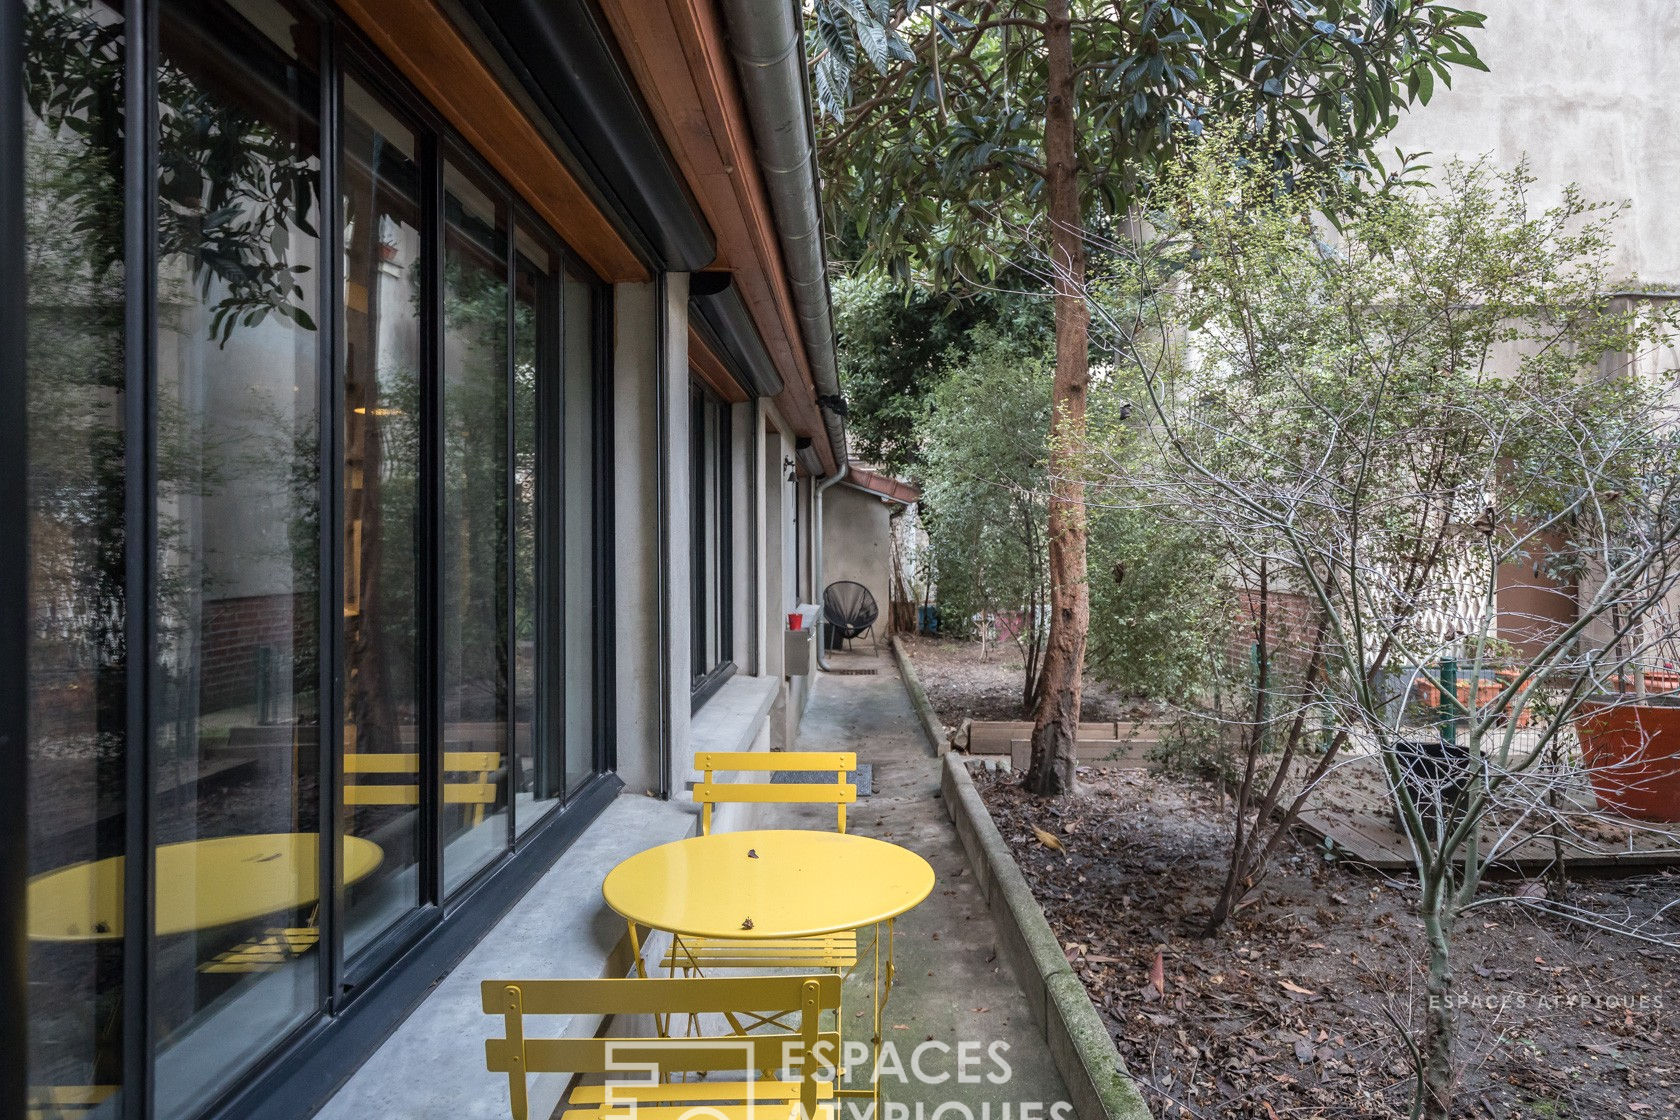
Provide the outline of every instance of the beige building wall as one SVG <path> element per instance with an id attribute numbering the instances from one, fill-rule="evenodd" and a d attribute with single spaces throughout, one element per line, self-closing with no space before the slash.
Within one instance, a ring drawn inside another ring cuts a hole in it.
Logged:
<path id="1" fill-rule="evenodd" d="M 1512 169 L 1525 160 L 1534 179 L 1531 201 L 1535 211 L 1558 203 L 1567 185 L 1576 184 L 1590 200 L 1627 205 L 1615 228 L 1614 279 L 1617 290 L 1680 291 L 1680 141 L 1672 90 L 1680 71 L 1680 3 L 1675 0 L 1484 0 L 1472 7 L 1487 14 L 1486 30 L 1473 34 L 1488 72 L 1455 69 L 1452 88 L 1437 87 L 1431 103 L 1406 115 L 1385 147 L 1426 154 L 1422 160 L 1437 171 L 1452 159 L 1488 158 L 1497 170 Z M 1531 647 L 1554 628 L 1549 620 L 1574 616 L 1568 592 L 1524 563 L 1504 566 L 1500 573 L 1499 632 L 1521 648 Z M 1647 373 L 1680 366 L 1680 355 L 1669 351 L 1634 356 L 1632 365 Z"/>
<path id="2" fill-rule="evenodd" d="M 890 592 L 892 535 L 891 516 L 900 507 L 875 495 L 843 483 L 830 488 L 824 495 L 824 586 L 843 580 L 861 583 L 874 596 L 879 612 L 876 624 L 876 637 L 886 640 L 891 597 Z"/>
<path id="3" fill-rule="evenodd" d="M 1451 89 L 1438 85 L 1430 104 L 1405 116 L 1386 147 L 1430 153 L 1425 162 L 1438 168 L 1451 159 L 1490 156 L 1497 168 L 1513 168 L 1525 155 L 1536 178 L 1534 201 L 1541 207 L 1559 200 L 1564 185 L 1577 182 L 1590 198 L 1631 204 L 1618 236 L 1617 273 L 1651 287 L 1680 287 L 1680 223 L 1674 219 L 1680 200 L 1680 129 L 1675 128 L 1674 86 L 1680 74 L 1680 4 L 1672 0 L 1484 0 L 1471 6 L 1487 15 L 1486 27 L 1473 40 L 1490 72 L 1456 68 Z"/>

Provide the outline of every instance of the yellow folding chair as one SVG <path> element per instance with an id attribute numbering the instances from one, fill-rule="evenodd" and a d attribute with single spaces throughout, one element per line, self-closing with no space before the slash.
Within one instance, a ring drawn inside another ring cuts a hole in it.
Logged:
<path id="1" fill-rule="evenodd" d="M 713 805 L 730 803 L 779 804 L 835 804 L 838 832 L 846 832 L 846 806 L 856 802 L 856 786 L 846 778 L 857 767 L 855 752 L 737 752 L 703 751 L 696 753 L 695 764 L 703 779 L 693 787 L 694 800 L 702 807 L 702 835 L 711 833 Z M 709 968 L 732 969 L 849 969 L 857 964 L 857 939 L 855 930 L 816 937 L 776 940 L 756 940 L 677 937 L 659 967 L 691 973 Z M 770 773 L 782 771 L 835 774 L 835 781 L 790 783 L 762 782 L 721 782 L 715 779 L 719 772 Z"/>
<path id="2" fill-rule="evenodd" d="M 638 1120 L 677 1120 L 684 1116 L 721 1120 L 835 1120 L 833 1075 L 839 1056 L 839 1034 L 821 1030 L 822 1013 L 839 1010 L 840 980 L 833 974 L 810 976 L 572 980 L 485 980 L 482 984 L 483 1012 L 504 1018 L 505 1037 L 486 1039 L 487 1069 L 508 1075 L 512 1120 L 530 1120 L 527 1076 L 534 1073 L 604 1074 L 604 1084 L 574 1084 L 561 1113 L 561 1120 L 590 1120 L 634 1116 Z M 798 1020 L 790 1032 L 679 1039 L 654 1035 L 580 1038 L 533 1038 L 526 1036 L 525 1015 L 647 1015 L 663 1023 L 675 1016 L 761 1014 L 766 1011 Z M 758 1071 L 780 1071 L 791 1064 L 798 1074 L 793 1079 L 757 1076 Z M 700 1074 L 702 1081 L 682 1080 L 689 1074 Z"/>
<path id="3" fill-rule="evenodd" d="M 119 1087 L 115 1085 L 90 1085 L 86 1086 L 32 1086 L 29 1091 L 29 1101 L 26 1114 L 28 1120 L 80 1120 L 115 1094 Z"/>
<path id="4" fill-rule="evenodd" d="M 419 804 L 419 754 L 408 752 L 370 752 L 344 754 L 346 782 L 344 790 L 345 804 L 349 806 L 398 806 Z M 475 827 L 483 821 L 486 806 L 496 804 L 497 791 L 494 775 L 501 766 L 501 753 L 494 751 L 445 751 L 443 764 L 446 774 L 472 774 L 471 780 L 444 781 L 443 803 L 470 805 L 470 824 Z M 378 784 L 354 782 L 355 777 L 368 775 L 401 775 L 411 779 L 405 782 Z"/>
<path id="5" fill-rule="evenodd" d="M 695 768 L 703 777 L 693 788 L 694 801 L 702 806 L 702 835 L 711 834 L 713 805 L 726 803 L 835 804 L 837 813 L 837 831 L 846 832 L 846 806 L 857 801 L 856 785 L 847 781 L 847 775 L 857 767 L 855 752 L 738 752 L 700 751 L 695 756 Z M 717 772 L 771 773 L 783 771 L 809 773 L 834 773 L 835 782 L 778 783 L 774 782 L 720 782 L 716 780 Z"/>

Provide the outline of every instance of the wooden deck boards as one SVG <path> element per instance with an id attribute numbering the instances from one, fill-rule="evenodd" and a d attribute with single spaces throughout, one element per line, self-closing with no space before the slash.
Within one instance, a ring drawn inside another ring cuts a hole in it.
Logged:
<path id="1" fill-rule="evenodd" d="M 1385 814 L 1365 809 L 1311 809 L 1302 812 L 1298 827 L 1321 842 L 1328 841 L 1345 859 L 1382 871 L 1410 871 L 1413 865 L 1408 839 L 1394 828 Z M 1581 871 L 1635 871 L 1680 865 L 1680 824 L 1666 831 L 1642 830 L 1631 832 L 1627 840 L 1619 844 L 1580 835 L 1566 837 L 1563 854 L 1566 868 Z M 1554 845 L 1548 836 L 1533 836 L 1509 846 L 1495 856 L 1492 866 L 1504 872 L 1530 876 L 1542 873 L 1555 862 Z M 1484 845 L 1492 843 L 1492 829 L 1483 830 Z"/>

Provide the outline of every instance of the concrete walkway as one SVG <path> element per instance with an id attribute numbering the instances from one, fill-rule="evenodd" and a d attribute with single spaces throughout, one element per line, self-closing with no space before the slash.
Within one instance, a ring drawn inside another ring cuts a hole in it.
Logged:
<path id="1" fill-rule="evenodd" d="M 798 750 L 856 750 L 860 762 L 872 765 L 874 794 L 853 807 L 848 831 L 889 840 L 918 852 L 931 863 L 938 881 L 930 898 L 896 923 L 897 983 L 887 1008 L 883 1036 L 892 1047 L 884 1065 L 882 1120 L 1072 1120 L 1074 1115 L 1046 1044 L 1031 1021 L 1025 996 L 996 948 L 996 930 L 940 797 L 938 760 L 927 743 L 890 655 L 867 656 L 861 653 L 831 655 L 835 667 L 877 670 L 874 675 L 820 675 L 799 731 Z M 849 1007 L 868 1007 L 865 986 L 860 999 L 848 992 Z M 867 1038 L 866 1016 L 846 1036 Z M 833 811 L 802 808 L 785 810 L 791 816 Z"/>

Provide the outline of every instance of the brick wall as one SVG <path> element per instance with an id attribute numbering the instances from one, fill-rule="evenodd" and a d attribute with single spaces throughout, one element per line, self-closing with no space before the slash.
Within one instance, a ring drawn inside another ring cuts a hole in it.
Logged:
<path id="1" fill-rule="evenodd" d="M 249 596 L 208 601 L 204 604 L 201 693 L 200 707 L 205 711 L 254 702 L 258 695 L 257 680 L 260 648 L 269 647 L 278 663 L 270 682 L 283 690 L 292 688 L 290 659 L 297 648 L 308 648 L 316 620 L 312 597 L 290 594 L 263 596 Z"/>

